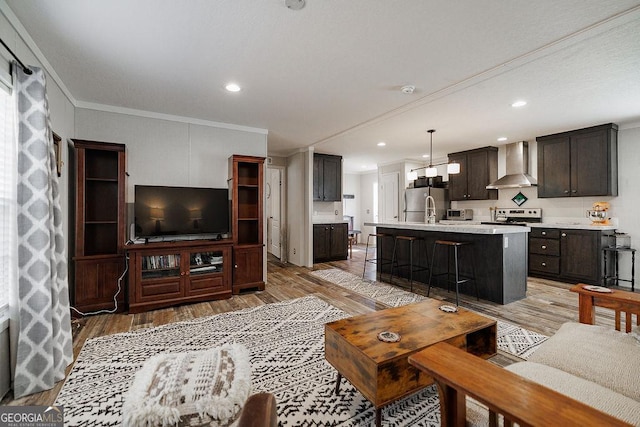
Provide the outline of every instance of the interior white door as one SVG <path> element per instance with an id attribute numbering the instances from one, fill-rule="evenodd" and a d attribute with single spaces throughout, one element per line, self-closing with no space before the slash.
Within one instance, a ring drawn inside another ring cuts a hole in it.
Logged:
<path id="1" fill-rule="evenodd" d="M 281 257 L 281 198 L 281 170 L 276 168 L 268 168 L 267 198 L 268 226 L 267 231 L 268 251 L 278 258 Z"/>
<path id="2" fill-rule="evenodd" d="M 398 187 L 399 183 L 399 173 L 395 172 L 387 173 L 381 175 L 380 191 L 381 214 L 381 222 L 395 222 L 399 221 L 399 191 Z"/>

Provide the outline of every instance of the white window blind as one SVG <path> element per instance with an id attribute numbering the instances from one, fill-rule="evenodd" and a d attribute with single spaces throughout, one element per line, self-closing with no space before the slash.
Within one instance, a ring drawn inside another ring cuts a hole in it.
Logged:
<path id="1" fill-rule="evenodd" d="M 17 282 L 17 216 L 16 203 L 17 181 L 17 144 L 14 136 L 16 121 L 14 98 L 2 87 L 0 91 L 0 154 L 0 204 L 0 320 L 6 312 L 9 300 L 10 284 Z"/>

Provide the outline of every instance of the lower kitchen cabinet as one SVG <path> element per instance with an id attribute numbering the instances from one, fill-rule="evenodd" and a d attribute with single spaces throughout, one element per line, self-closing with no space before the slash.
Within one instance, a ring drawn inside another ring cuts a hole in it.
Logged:
<path id="1" fill-rule="evenodd" d="M 334 260 L 343 260 L 347 259 L 348 253 L 348 223 L 329 223 L 327 224 L 314 224 L 313 229 L 313 257 L 314 263 L 318 262 Z"/>
<path id="2" fill-rule="evenodd" d="M 604 272 L 603 265 L 602 249 L 610 232 L 597 230 L 541 228 L 532 228 L 529 237 L 529 275 L 535 277 L 542 277 L 572 283 L 580 282 L 597 285 L 601 283 Z"/>

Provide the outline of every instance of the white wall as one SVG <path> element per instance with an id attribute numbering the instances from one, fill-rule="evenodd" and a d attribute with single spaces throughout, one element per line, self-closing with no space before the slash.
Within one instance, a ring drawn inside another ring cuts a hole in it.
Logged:
<path id="1" fill-rule="evenodd" d="M 375 227 L 368 226 L 364 226 L 364 222 L 374 222 L 379 219 L 373 215 L 378 211 L 377 200 L 374 196 L 374 188 L 378 189 L 378 175 L 377 171 L 372 171 L 372 172 L 360 175 L 360 194 L 361 198 L 360 209 L 360 217 L 361 219 L 357 224 L 362 233 L 361 242 L 366 243 L 367 235 L 375 232 Z"/>
<path id="2" fill-rule="evenodd" d="M 312 267 L 312 241 L 311 216 L 312 196 L 313 150 L 298 152 L 288 157 L 286 172 L 287 176 L 287 187 L 286 191 L 287 207 L 287 230 L 286 235 L 288 239 L 287 246 L 287 260 L 294 265 Z"/>
<path id="3" fill-rule="evenodd" d="M 172 121 L 101 111 L 76 108 L 76 138 L 84 139 L 127 144 L 127 200 L 131 203 L 134 197 L 134 184 L 146 185 L 193 186 L 227 188 L 228 168 L 228 158 L 233 154 L 239 154 L 266 157 L 266 135 L 257 133 Z"/>

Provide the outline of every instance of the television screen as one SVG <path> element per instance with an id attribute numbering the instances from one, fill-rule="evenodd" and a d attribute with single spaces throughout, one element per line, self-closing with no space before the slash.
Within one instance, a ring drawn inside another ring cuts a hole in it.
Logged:
<path id="1" fill-rule="evenodd" d="M 230 203 L 227 188 L 205 188 L 155 186 L 135 185 L 134 215 L 135 237 L 141 237 L 195 235 L 214 235 L 228 233 L 230 229 L 229 222 Z"/>

